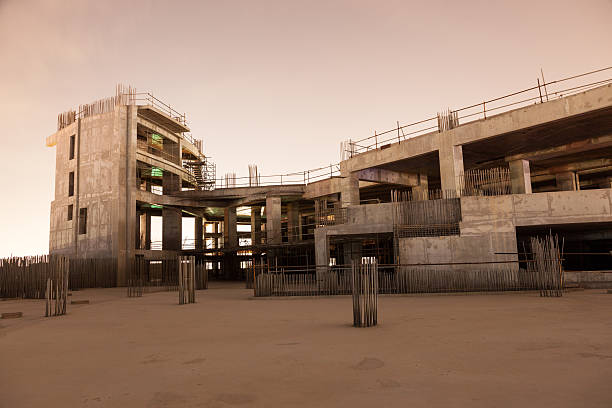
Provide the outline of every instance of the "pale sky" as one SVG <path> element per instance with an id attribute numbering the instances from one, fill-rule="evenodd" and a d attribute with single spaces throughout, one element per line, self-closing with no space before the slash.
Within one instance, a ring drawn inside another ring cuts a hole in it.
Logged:
<path id="1" fill-rule="evenodd" d="M 54 188 L 55 149 L 45 147 L 45 137 L 55 132 L 58 113 L 113 94 L 117 83 L 131 84 L 141 91 L 149 91 L 186 114 L 194 136 L 204 139 L 205 151 L 217 164 L 218 176 L 233 170 L 239 176 L 248 175 L 248 163 L 257 163 L 261 174 L 298 171 L 338 162 L 340 142 L 349 138 L 358 139 L 395 126 L 430 117 L 443 108 L 464 106 L 532 86 L 543 68 L 547 81 L 612 65 L 612 0 L 560 1 L 362 1 L 57 1 L 0 0 L 0 117 L 3 125 L 0 155 L 0 256 L 41 254 L 48 252 L 49 210 Z"/>

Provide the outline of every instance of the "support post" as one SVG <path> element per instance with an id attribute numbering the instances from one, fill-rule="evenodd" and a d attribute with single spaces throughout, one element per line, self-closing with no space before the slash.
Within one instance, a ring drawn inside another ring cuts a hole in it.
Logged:
<path id="1" fill-rule="evenodd" d="M 253 246 L 261 244 L 261 206 L 251 206 L 251 243 Z"/>
<path id="2" fill-rule="evenodd" d="M 575 172 L 569 171 L 567 172 L 559 173 L 555 175 L 556 177 L 556 182 L 557 188 L 561 191 L 573 191 L 577 190 L 576 176 Z"/>
<path id="3" fill-rule="evenodd" d="M 342 179 L 341 184 L 341 197 L 342 207 L 347 207 L 351 205 L 360 205 L 359 181 L 359 177 L 357 172 L 352 172 Z"/>
<path id="4" fill-rule="evenodd" d="M 299 203 L 295 202 L 287 204 L 288 236 L 288 242 L 296 242 L 301 239 L 300 235 L 299 226 Z"/>
<path id="5" fill-rule="evenodd" d="M 281 197 L 266 197 L 266 236 L 268 245 L 282 244 L 281 225 Z"/>
<path id="6" fill-rule="evenodd" d="M 195 248 L 196 250 L 200 250 L 204 249 L 203 247 L 204 237 L 203 222 L 203 218 L 201 217 L 195 217 L 194 233 L 195 239 Z"/>
<path id="7" fill-rule="evenodd" d="M 441 145 L 439 151 L 439 159 L 440 169 L 441 187 L 444 194 L 453 191 L 460 195 L 464 170 L 462 147 L 461 145 L 453 145 L 450 140 L 441 140 Z"/>
<path id="8" fill-rule="evenodd" d="M 165 206 L 162 209 L 162 250 L 181 250 L 182 230 L 182 210 Z M 180 185 L 181 181 L 179 176 L 170 172 L 164 171 L 162 180 L 163 190 L 164 194 L 175 192 L 180 190 Z"/>
<path id="9" fill-rule="evenodd" d="M 530 171 L 530 165 L 528 160 L 519 159 L 509 162 L 510 173 L 511 183 L 511 188 L 512 194 L 532 194 L 532 189 Z"/>

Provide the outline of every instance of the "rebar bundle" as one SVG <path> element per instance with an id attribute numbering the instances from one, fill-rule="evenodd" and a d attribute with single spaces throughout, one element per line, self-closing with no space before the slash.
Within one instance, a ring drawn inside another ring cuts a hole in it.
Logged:
<path id="1" fill-rule="evenodd" d="M 433 197 L 453 197 L 453 194 L 437 194 L 433 192 L 427 195 L 408 191 L 392 190 L 391 195 L 393 206 L 393 217 L 394 231 L 396 238 L 459 235 L 459 223 L 461 219 L 461 207 L 459 198 L 445 198 L 437 199 Z"/>
<path id="2" fill-rule="evenodd" d="M 236 187 L 236 175 L 233 171 L 232 173 L 226 173 L 225 176 L 225 187 L 227 188 L 231 188 Z"/>
<path id="3" fill-rule="evenodd" d="M 58 114 L 58 118 L 57 129 L 58 131 L 71 124 L 75 122 L 76 118 L 76 111 L 72 110 L 71 110 Z"/>
<path id="4" fill-rule="evenodd" d="M 478 264 L 408 265 L 377 265 L 378 274 L 377 283 L 378 293 L 383 294 L 450 293 L 537 290 L 542 284 L 536 271 L 519 268 L 518 262 L 502 263 L 485 263 Z M 293 268 L 276 267 L 264 264 L 253 267 L 254 283 L 253 287 L 255 296 L 314 296 L 347 295 L 352 294 L 352 267 L 342 266 L 329 267 Z"/>
<path id="5" fill-rule="evenodd" d="M 69 262 L 67 258 L 60 256 L 52 256 L 50 262 L 53 268 L 46 282 L 46 286 L 45 297 L 46 301 L 45 310 L 45 317 L 62 315 L 66 314 L 66 310 L 69 276 Z"/>
<path id="6" fill-rule="evenodd" d="M 253 164 L 249 164 L 248 166 L 249 170 L 249 186 L 258 186 L 259 184 L 258 171 L 257 165 Z"/>
<path id="7" fill-rule="evenodd" d="M 376 261 L 360 263 L 354 262 L 352 266 L 352 288 L 353 310 L 353 325 L 356 327 L 369 327 L 377 325 L 378 287 L 378 267 Z"/>
<path id="8" fill-rule="evenodd" d="M 536 275 L 538 288 L 542 297 L 561 297 L 563 294 L 563 270 L 561 261 L 563 249 L 559 247 L 558 236 L 549 235 L 544 238 L 536 237 L 531 237 L 530 241 L 533 257 L 533 262 L 529 264 Z"/>
<path id="9" fill-rule="evenodd" d="M 461 177 L 461 196 L 494 196 L 511 194 L 511 188 L 510 171 L 509 167 L 496 167 L 498 168 L 480 169 L 471 169 L 466 171 Z"/>
<path id="10" fill-rule="evenodd" d="M 457 111 L 451 111 L 449 108 L 440 112 L 437 115 L 438 126 L 438 130 L 441 134 L 441 132 L 449 130 L 459 126 L 459 122 L 458 115 Z"/>
<path id="11" fill-rule="evenodd" d="M 195 256 L 179 256 L 178 260 L 179 305 L 190 303 L 195 303 Z"/>
<path id="12" fill-rule="evenodd" d="M 127 297 L 142 297 L 143 293 L 144 284 L 146 267 L 146 262 L 143 256 L 136 256 L 134 260 L 133 267 L 128 270 L 127 285 Z"/>

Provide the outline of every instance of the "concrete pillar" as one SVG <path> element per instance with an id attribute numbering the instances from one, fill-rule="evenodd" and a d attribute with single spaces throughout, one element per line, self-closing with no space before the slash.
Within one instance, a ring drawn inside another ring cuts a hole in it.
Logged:
<path id="1" fill-rule="evenodd" d="M 462 178 L 464 171 L 462 147 L 453 145 L 450 141 L 442 140 L 440 143 L 439 156 L 441 188 L 445 194 L 448 191 L 455 191 L 460 194 L 462 183 L 461 177 Z"/>
<path id="2" fill-rule="evenodd" d="M 195 217 L 194 235 L 195 237 L 195 249 L 198 250 L 202 250 L 204 247 L 203 242 L 204 244 L 204 239 L 203 218 L 201 217 Z"/>
<path id="3" fill-rule="evenodd" d="M 142 243 L 141 236 L 141 229 L 142 229 L 141 225 L 142 215 L 141 211 L 137 210 L 136 211 L 136 216 L 134 225 L 135 243 L 135 249 L 141 249 L 142 245 L 140 244 Z"/>
<path id="4" fill-rule="evenodd" d="M 136 224 L 136 249 L 142 249 L 149 250 L 151 243 L 151 216 L 149 212 L 145 210 L 138 212 L 137 217 Z"/>
<path id="5" fill-rule="evenodd" d="M 341 197 L 342 207 L 346 207 L 352 205 L 360 205 L 359 184 L 358 172 L 354 172 L 347 175 L 347 176 L 341 179 Z"/>
<path id="6" fill-rule="evenodd" d="M 329 260 L 329 250 L 325 228 L 317 228 L 314 233 L 315 239 L 315 250 L 316 272 L 316 277 L 318 282 L 322 282 L 328 270 Z"/>
<path id="7" fill-rule="evenodd" d="M 237 230 L 237 222 L 236 207 L 229 207 L 224 209 L 224 219 L 223 236 L 224 244 L 223 267 L 223 274 L 226 279 L 235 279 L 238 274 L 238 267 L 237 254 L 235 250 L 239 245 Z M 233 249 L 230 251 L 227 249 Z"/>
<path id="8" fill-rule="evenodd" d="M 299 203 L 295 202 L 287 204 L 288 234 L 288 242 L 295 242 L 301 240 L 301 235 L 299 229 Z"/>
<path id="9" fill-rule="evenodd" d="M 532 191 L 529 160 L 515 160 L 509 162 L 510 173 L 511 183 L 511 188 L 512 194 L 531 194 Z"/>
<path id="10" fill-rule="evenodd" d="M 419 200 L 429 200 L 429 195 L 428 174 L 419 174 L 419 185 L 412 188 L 413 197 L 415 197 Z"/>
<path id="11" fill-rule="evenodd" d="M 567 172 L 559 173 L 555 175 L 556 177 L 556 183 L 558 190 L 563 191 L 573 191 L 577 190 L 576 176 L 574 172 L 569 171 Z"/>
<path id="12" fill-rule="evenodd" d="M 224 248 L 234 248 L 238 247 L 237 220 L 236 207 L 229 207 L 224 209 L 224 225 L 223 232 Z"/>
<path id="13" fill-rule="evenodd" d="M 251 206 L 251 241 L 252 245 L 261 245 L 261 206 Z"/>
<path id="14" fill-rule="evenodd" d="M 143 224 L 141 221 L 141 227 L 142 229 L 144 225 L 144 236 L 143 249 L 150 250 L 151 248 L 151 215 L 148 211 L 144 213 L 145 221 Z"/>
<path id="15" fill-rule="evenodd" d="M 172 208 L 164 206 L 162 209 L 162 250 L 181 250 L 182 232 L 182 211 L 176 208 Z M 164 171 L 162 180 L 163 190 L 163 194 L 167 194 L 181 190 L 180 189 L 180 185 L 181 181 L 179 176 L 170 172 Z"/>
<path id="16" fill-rule="evenodd" d="M 182 246 L 182 212 L 180 209 L 163 207 L 162 212 L 162 250 L 181 250 Z"/>
<path id="17" fill-rule="evenodd" d="M 268 245 L 282 244 L 281 225 L 281 197 L 266 197 L 266 239 Z"/>

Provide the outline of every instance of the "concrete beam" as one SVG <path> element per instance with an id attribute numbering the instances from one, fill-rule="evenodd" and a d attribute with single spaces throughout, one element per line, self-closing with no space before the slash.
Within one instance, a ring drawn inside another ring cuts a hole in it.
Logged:
<path id="1" fill-rule="evenodd" d="M 357 172 L 357 176 L 359 180 L 380 183 L 401 185 L 411 187 L 418 186 L 419 182 L 418 174 L 400 172 L 378 168 L 370 168 L 368 169 L 364 169 Z"/>
<path id="2" fill-rule="evenodd" d="M 561 156 L 565 156 L 569 154 L 578 153 L 604 148 L 612 146 L 612 134 L 599 137 L 591 138 L 558 146 L 510 156 L 506 157 L 506 161 L 510 162 L 517 160 L 528 160 L 533 161 L 544 160 Z"/>

